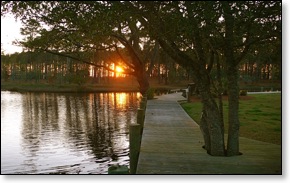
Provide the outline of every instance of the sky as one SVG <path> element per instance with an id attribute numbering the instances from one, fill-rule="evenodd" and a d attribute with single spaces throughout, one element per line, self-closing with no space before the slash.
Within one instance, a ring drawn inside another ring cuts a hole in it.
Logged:
<path id="1" fill-rule="evenodd" d="M 17 46 L 12 45 L 12 42 L 16 40 L 16 39 L 20 39 L 20 41 L 23 37 L 20 33 L 21 23 L 20 21 L 16 21 L 14 17 L 11 15 L 7 15 L 4 17 L 1 16 L 1 53 L 3 50 L 5 54 L 11 54 L 17 52 L 21 52 L 22 50 L 22 48 Z"/>

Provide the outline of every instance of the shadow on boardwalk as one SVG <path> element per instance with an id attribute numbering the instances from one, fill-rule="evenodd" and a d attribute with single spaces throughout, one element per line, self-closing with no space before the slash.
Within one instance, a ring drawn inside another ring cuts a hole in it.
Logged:
<path id="1" fill-rule="evenodd" d="M 158 97 L 157 99 L 147 101 L 147 106 L 143 133 L 139 158 L 137 169 L 137 174 L 282 174 L 281 146 L 240 137 L 240 150 L 244 155 L 231 157 L 215 157 L 208 155 L 202 147 L 203 143 L 203 139 L 198 124 L 192 120 L 182 108 L 177 101 L 181 100 L 185 100 L 179 92 Z"/>

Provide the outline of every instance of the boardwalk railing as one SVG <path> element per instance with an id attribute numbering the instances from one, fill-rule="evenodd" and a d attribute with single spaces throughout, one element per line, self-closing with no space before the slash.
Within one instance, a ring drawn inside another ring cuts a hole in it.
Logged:
<path id="1" fill-rule="evenodd" d="M 129 134 L 130 161 L 130 173 L 132 174 L 136 174 L 137 167 L 140 150 L 141 143 L 143 130 L 144 126 L 145 112 L 147 103 L 147 99 L 146 97 L 142 97 L 142 99 L 140 103 L 140 108 L 138 108 L 137 115 L 137 123 L 132 124 L 130 125 Z"/>

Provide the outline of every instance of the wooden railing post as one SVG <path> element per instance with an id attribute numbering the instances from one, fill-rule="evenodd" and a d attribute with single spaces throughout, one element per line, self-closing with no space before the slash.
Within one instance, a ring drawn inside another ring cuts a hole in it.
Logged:
<path id="1" fill-rule="evenodd" d="M 130 154 L 130 173 L 132 174 L 136 174 L 137 167 L 139 154 L 140 149 L 141 133 L 141 125 L 139 124 L 131 124 L 129 128 L 129 132 Z"/>
<path id="2" fill-rule="evenodd" d="M 141 101 L 140 102 L 140 108 L 145 110 L 146 108 L 146 104 L 143 100 Z"/>
<path id="3" fill-rule="evenodd" d="M 130 152 L 130 173 L 132 174 L 136 174 L 136 173 L 138 162 L 139 155 L 140 151 L 141 141 L 144 125 L 145 113 L 147 102 L 147 97 L 142 97 L 141 101 L 140 102 L 140 108 L 138 108 L 137 115 L 137 123 L 135 124 L 131 124 L 129 130 L 129 134 Z"/>
<path id="4" fill-rule="evenodd" d="M 141 132 L 140 130 L 141 134 L 141 136 L 143 131 L 144 125 L 145 113 L 144 115 L 145 111 L 146 110 L 142 109 L 139 108 L 137 112 L 137 124 L 140 124 Z"/>
<path id="5" fill-rule="evenodd" d="M 142 101 L 146 102 L 145 103 L 145 107 L 147 104 L 147 97 L 142 97 Z"/>

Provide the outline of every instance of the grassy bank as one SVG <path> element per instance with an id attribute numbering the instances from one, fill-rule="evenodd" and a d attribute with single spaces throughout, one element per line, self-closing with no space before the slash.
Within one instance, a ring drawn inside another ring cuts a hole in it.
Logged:
<path id="1" fill-rule="evenodd" d="M 281 135 L 282 131 L 281 128 L 282 124 L 281 103 L 281 94 L 257 94 L 241 97 L 240 100 L 239 116 L 240 122 L 240 136 L 261 141 L 277 144 L 281 144 Z M 200 122 L 201 110 L 202 105 L 199 98 L 193 97 L 192 96 L 191 103 L 185 103 L 181 104 L 187 113 L 198 123 Z M 228 103 L 225 97 L 224 101 L 224 105 L 225 133 L 227 133 L 228 123 Z"/>
<path id="2" fill-rule="evenodd" d="M 65 83 L 61 84 L 57 83 L 49 83 L 45 81 L 36 82 L 30 81 L 25 82 L 21 81 L 1 81 L 1 90 L 15 91 L 20 92 L 139 92 L 139 86 L 135 78 L 129 77 L 127 78 L 114 78 L 106 81 L 102 81 L 98 83 L 90 81 L 85 82 L 87 83 L 75 84 L 71 84 Z M 151 79 L 150 77 L 149 84 L 150 82 L 150 87 L 159 92 L 164 93 L 169 90 L 174 89 L 186 88 L 188 81 L 185 81 L 174 84 L 169 84 L 159 83 L 157 79 Z"/>
<path id="3" fill-rule="evenodd" d="M 135 83 L 129 82 L 123 82 L 120 80 L 119 82 L 115 81 L 113 81 L 106 83 L 88 83 L 79 85 L 77 84 L 59 84 L 40 82 L 36 83 L 32 82 L 1 82 L 1 90 L 15 91 L 20 92 L 134 92 L 138 91 L 138 87 Z"/>

